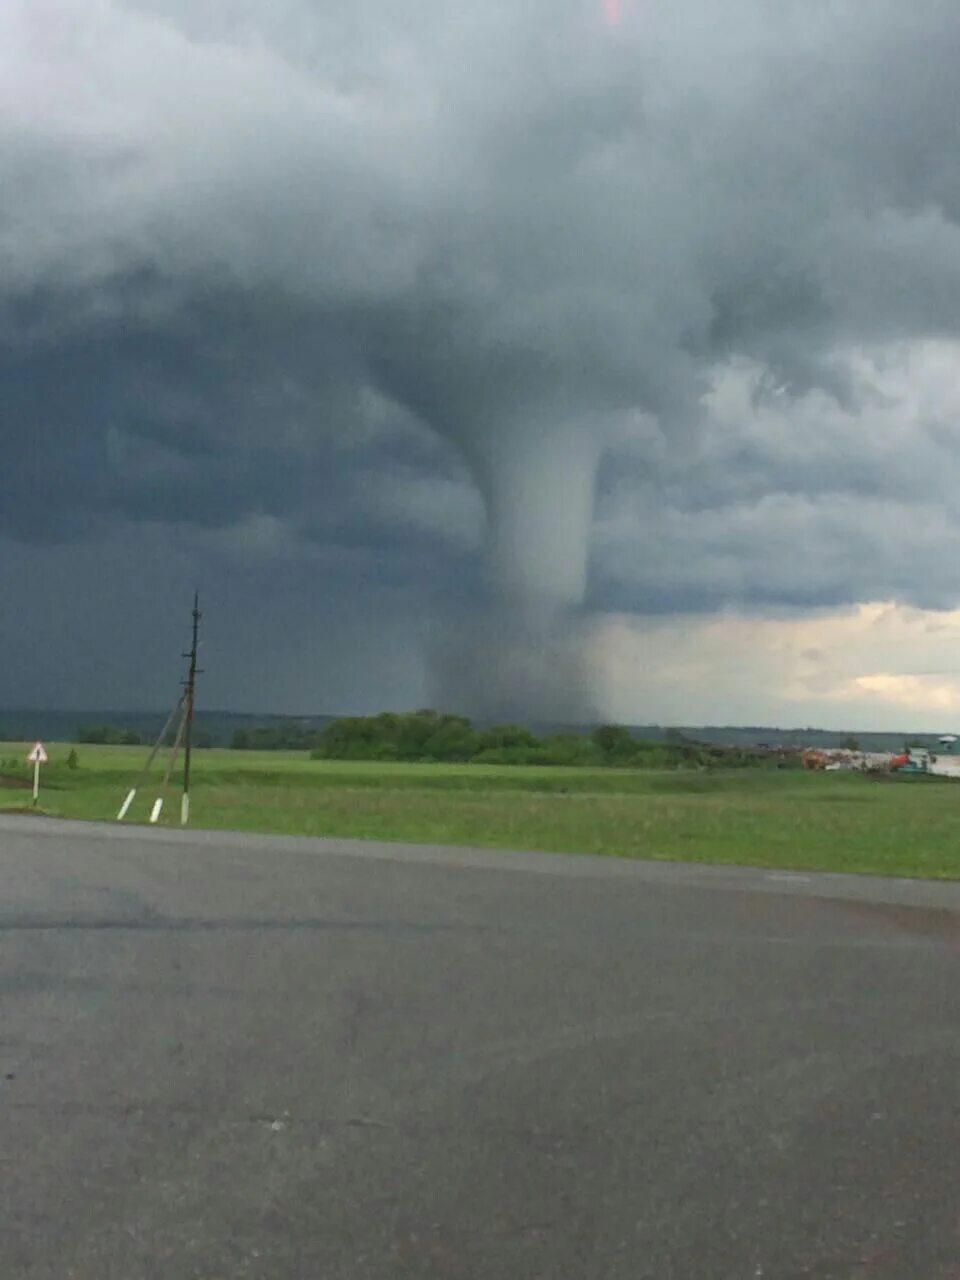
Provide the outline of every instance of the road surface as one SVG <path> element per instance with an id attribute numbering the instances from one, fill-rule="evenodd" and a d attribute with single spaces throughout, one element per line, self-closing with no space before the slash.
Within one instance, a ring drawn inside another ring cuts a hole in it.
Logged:
<path id="1" fill-rule="evenodd" d="M 0 824 L 0 1275 L 35 1280 L 419 1280 L 800 1280 L 943 1280 L 960 1275 L 960 927 L 960 886 L 616 862 L 611 860 L 89 826 L 7 816 Z"/>

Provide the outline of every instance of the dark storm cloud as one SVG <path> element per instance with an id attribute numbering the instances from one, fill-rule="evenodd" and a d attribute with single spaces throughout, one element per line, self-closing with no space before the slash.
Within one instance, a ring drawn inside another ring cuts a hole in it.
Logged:
<path id="1" fill-rule="evenodd" d="M 911 396 L 916 370 L 893 385 L 859 358 L 959 336 L 960 294 L 959 13 L 947 0 L 786 0 L 782 3 L 626 0 L 618 29 L 603 26 L 599 0 L 496 1 L 473 7 L 377 0 L 352 8 L 305 1 L 15 0 L 0 14 L 0 434 L 0 524 L 14 535 L 51 538 L 144 521 L 222 534 L 223 545 L 309 559 L 313 547 L 376 546 L 376 574 L 420 581 L 473 558 L 479 524 L 464 463 L 487 503 L 489 579 L 539 634 L 553 611 L 578 607 L 584 595 L 594 466 L 602 462 L 588 601 L 597 607 L 694 609 L 730 601 L 807 604 L 897 593 L 925 602 L 954 602 L 959 583 L 929 549 L 952 532 L 957 461 L 948 391 L 901 419 L 880 401 Z M 711 401 L 710 388 L 745 363 L 751 390 L 733 415 Z"/>

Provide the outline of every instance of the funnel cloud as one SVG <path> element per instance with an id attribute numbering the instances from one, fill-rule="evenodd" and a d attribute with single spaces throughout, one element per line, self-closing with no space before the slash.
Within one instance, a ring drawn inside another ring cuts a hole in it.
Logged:
<path id="1" fill-rule="evenodd" d="M 593 717 L 580 633 L 584 622 L 579 614 L 585 598 L 598 445 L 588 431 L 576 426 L 538 432 L 519 426 L 514 431 L 489 431 L 476 441 L 474 473 L 486 500 L 487 530 L 484 552 L 484 600 L 467 618 L 454 624 L 434 661 L 433 699 L 440 705 L 481 712 L 491 719 L 508 719 L 519 711 L 540 720 L 558 719 L 578 723 Z"/>
<path id="2" fill-rule="evenodd" d="M 609 613 L 680 617 L 720 609 L 806 611 L 888 599 L 929 610 L 956 606 L 960 579 L 941 549 L 958 535 L 960 294 L 960 16 L 952 0 L 800 0 L 615 4 L 610 0 L 493 0 L 481 6 L 375 0 L 353 7 L 311 0 L 11 0 L 0 12 L 0 403 L 2 588 L 21 613 L 32 615 L 39 555 L 49 584 L 107 564 L 119 598 L 139 573 L 129 548 L 215 583 L 235 632 L 252 592 L 287 658 L 261 699 L 343 711 L 427 697 L 484 715 L 570 720 L 593 715 L 604 676 L 583 666 L 591 627 Z M 240 697 L 255 670 L 224 654 L 224 704 Z M 311 645 L 339 628 L 342 660 Z M 92 699 L 104 684 L 92 656 L 84 666 Z"/>

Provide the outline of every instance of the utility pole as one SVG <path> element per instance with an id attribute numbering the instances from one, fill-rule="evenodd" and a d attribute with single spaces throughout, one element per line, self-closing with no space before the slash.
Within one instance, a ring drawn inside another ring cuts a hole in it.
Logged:
<path id="1" fill-rule="evenodd" d="M 163 808 L 166 791 L 171 781 L 181 745 L 185 746 L 181 824 L 186 826 L 189 816 L 189 794 L 192 736 L 194 714 L 196 677 L 203 672 L 197 667 L 199 622 L 201 617 L 198 593 L 195 592 L 192 615 L 192 641 L 190 650 L 181 656 L 189 659 L 187 678 L 181 682 L 182 691 L 155 743 L 139 776 L 129 791 L 117 815 L 117 821 L 123 821 L 130 809 L 140 787 L 147 779 L 154 761 L 166 742 L 168 733 L 177 719 L 178 725 L 171 746 L 171 753 L 160 786 L 160 794 L 154 802 L 149 818 L 151 824 L 158 823 Z M 42 751 L 42 743 L 35 748 Z"/>
<path id="2" fill-rule="evenodd" d="M 195 593 L 192 615 L 192 642 L 190 651 L 182 655 L 190 659 L 187 678 L 184 684 L 184 758 L 183 791 L 181 806 L 181 824 L 186 826 L 189 816 L 189 797 L 193 722 L 195 701 L 195 687 L 197 675 L 203 673 L 197 668 L 199 623 L 202 616 L 199 609 L 199 595 Z"/>

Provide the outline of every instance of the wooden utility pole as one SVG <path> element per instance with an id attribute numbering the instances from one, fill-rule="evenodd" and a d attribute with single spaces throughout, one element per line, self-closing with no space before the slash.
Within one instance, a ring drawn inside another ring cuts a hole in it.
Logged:
<path id="1" fill-rule="evenodd" d="M 194 605 L 192 615 L 192 642 L 190 651 L 182 656 L 189 658 L 188 676 L 184 684 L 185 691 L 184 714 L 184 758 L 183 791 L 181 806 L 181 824 L 186 826 L 189 816 L 189 799 L 193 722 L 194 716 L 196 676 L 203 673 L 197 667 L 199 622 L 202 616 L 199 609 L 199 595 L 195 592 Z"/>
<path id="2" fill-rule="evenodd" d="M 117 816 L 117 821 L 122 821 L 130 810 L 139 788 L 146 780 L 156 757 L 166 743 L 167 736 L 175 720 L 179 717 L 178 725 L 171 745 L 171 753 L 160 786 L 160 794 L 154 802 L 149 818 L 151 824 L 158 823 L 163 808 L 166 791 L 171 781 L 181 745 L 185 748 L 184 760 L 183 793 L 181 805 L 181 823 L 185 826 L 189 817 L 189 797 L 192 733 L 195 703 L 196 676 L 203 673 L 197 666 L 199 621 L 201 617 L 198 594 L 195 592 L 192 616 L 192 641 L 190 650 L 181 656 L 189 659 L 187 678 L 181 682 L 182 691 L 151 751 L 140 775 L 128 792 Z"/>

